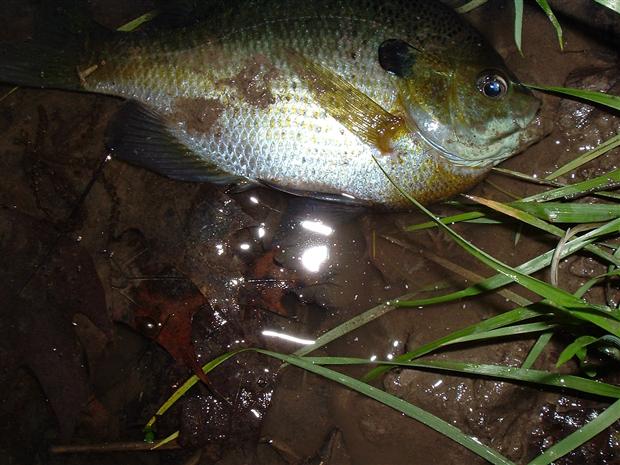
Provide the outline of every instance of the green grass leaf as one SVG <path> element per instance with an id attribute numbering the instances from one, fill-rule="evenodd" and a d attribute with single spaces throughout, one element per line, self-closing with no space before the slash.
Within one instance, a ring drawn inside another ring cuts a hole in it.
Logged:
<path id="1" fill-rule="evenodd" d="M 614 11 L 619 14 L 620 14 L 620 1 L 618 0 L 593 0 L 596 2 Z"/>
<path id="2" fill-rule="evenodd" d="M 394 362 L 406 362 L 430 353 L 440 348 L 455 344 L 461 342 L 469 342 L 475 340 L 481 340 L 499 336 L 492 331 L 539 317 L 545 314 L 533 306 L 529 308 L 519 308 L 508 311 L 461 329 L 425 344 L 413 350 L 395 357 Z M 366 374 L 363 379 L 369 381 L 390 370 L 390 366 L 381 366 L 373 369 Z M 500 335 L 505 337 L 505 333 Z"/>
<path id="3" fill-rule="evenodd" d="M 602 92 L 556 86 L 547 86 L 528 84 L 524 84 L 529 88 L 553 93 L 557 93 L 599 104 L 616 110 L 620 110 L 620 97 Z"/>
<path id="4" fill-rule="evenodd" d="M 457 12 L 462 13 L 466 13 L 486 3 L 489 0 L 472 0 L 457 8 L 456 9 Z"/>
<path id="5" fill-rule="evenodd" d="M 514 40 L 518 50 L 522 56 L 522 33 L 523 11 L 523 0 L 514 0 Z"/>
<path id="6" fill-rule="evenodd" d="M 396 300 L 393 305 L 405 307 L 415 307 L 448 302 L 463 298 L 470 297 L 486 292 L 494 290 L 511 282 L 510 278 L 503 274 L 497 274 L 467 288 L 444 295 L 424 299 L 410 300 Z M 614 220 L 595 229 L 566 243 L 561 252 L 560 257 L 563 258 L 572 254 L 584 248 L 600 236 L 612 233 L 617 233 L 620 227 L 620 220 Z M 542 269 L 549 265 L 556 249 L 549 251 L 518 266 L 516 269 L 523 273 L 533 273 Z M 618 260 L 609 254 L 612 259 Z"/>
<path id="7" fill-rule="evenodd" d="M 499 365 L 464 362 L 445 360 L 415 361 L 371 361 L 367 359 L 344 357 L 308 357 L 304 359 L 315 364 L 324 365 L 364 365 L 374 363 L 383 365 L 427 369 L 435 371 L 445 371 L 522 382 L 573 390 L 584 393 L 605 397 L 620 398 L 620 386 L 605 383 L 578 376 L 544 371 Z"/>
<path id="8" fill-rule="evenodd" d="M 540 335 L 528 354 L 521 366 L 521 368 L 527 369 L 531 368 L 553 336 L 552 332 L 548 331 Z"/>
<path id="9" fill-rule="evenodd" d="M 543 297 L 558 306 L 564 306 L 572 309 L 583 308 L 592 308 L 592 305 L 576 297 L 569 293 L 523 273 L 518 270 L 507 265 L 496 259 L 472 244 L 446 225 L 441 222 L 435 215 L 423 206 L 399 187 L 399 191 L 411 202 L 431 218 L 440 228 L 444 230 L 463 248 L 478 260 L 535 293 Z"/>
<path id="10" fill-rule="evenodd" d="M 388 313 L 397 307 L 390 302 L 387 302 L 376 306 L 358 315 L 335 327 L 318 337 L 313 344 L 307 345 L 301 348 L 293 354 L 297 356 L 303 356 L 356 329 Z M 412 299 L 417 293 L 412 293 L 405 296 Z"/>
<path id="11" fill-rule="evenodd" d="M 256 349 L 257 352 L 279 359 L 284 362 L 293 365 L 331 380 L 362 394 L 398 411 L 435 430 L 473 452 L 494 465 L 515 465 L 511 461 L 498 452 L 483 444 L 476 439 L 464 433 L 455 426 L 424 410 L 393 395 L 339 372 L 315 364 L 303 357 L 285 355 L 263 350 Z"/>
<path id="12" fill-rule="evenodd" d="M 620 186 L 620 169 L 616 169 L 600 176 L 580 182 L 560 187 L 537 194 L 521 199 L 521 202 L 545 202 L 562 198 L 571 199 L 595 193 L 600 192 L 606 189 L 613 189 Z M 470 221 L 485 218 L 485 213 L 478 211 L 472 211 L 440 218 L 444 224 L 451 224 L 464 221 Z M 597 156 L 606 152 L 620 145 L 620 136 L 615 136 L 584 155 L 597 151 Z M 559 176 L 576 168 L 587 161 L 583 157 L 579 157 L 563 167 L 555 173 L 549 176 L 549 178 Z M 435 222 L 430 221 L 403 228 L 406 231 L 411 232 L 438 226 Z M 615 199 L 617 195 L 610 193 L 606 193 L 611 198 Z"/>
<path id="13" fill-rule="evenodd" d="M 152 10 L 128 22 L 117 28 L 117 31 L 122 32 L 132 32 L 144 24 L 152 20 L 159 15 L 159 10 Z"/>
<path id="14" fill-rule="evenodd" d="M 583 181 L 537 194 L 532 195 L 522 199 L 522 201 L 534 202 L 532 201 L 545 202 L 562 198 L 567 199 L 573 199 L 596 192 L 602 191 L 606 189 L 614 189 L 620 186 L 620 168 L 618 168 L 599 176 Z M 620 144 L 620 137 L 613 144 Z M 567 170 L 570 171 L 575 168 L 571 168 Z"/>
<path id="15" fill-rule="evenodd" d="M 151 450 L 155 450 L 175 440 L 179 437 L 180 433 L 179 431 L 176 431 L 171 434 L 165 438 L 154 444 Z"/>
<path id="16" fill-rule="evenodd" d="M 192 375 L 185 383 L 175 390 L 175 391 L 157 411 L 153 417 L 149 420 L 144 429 L 146 434 L 151 434 L 153 430 L 153 426 L 159 416 L 163 415 L 172 405 L 199 381 L 199 379 L 196 375 Z M 228 352 L 214 359 L 203 366 L 203 372 L 206 374 L 230 358 L 247 349 L 240 349 L 240 350 Z"/>
<path id="17" fill-rule="evenodd" d="M 554 223 L 589 223 L 609 221 L 620 217 L 620 204 L 600 204 L 570 203 L 550 202 L 546 203 L 528 202 L 512 202 L 510 205 L 520 210 L 527 212 L 536 217 Z"/>
<path id="18" fill-rule="evenodd" d="M 447 217 L 441 218 L 441 221 L 445 224 L 451 224 L 459 222 L 475 220 L 476 219 L 482 218 L 486 215 L 481 212 L 467 212 L 460 214 L 454 215 Z M 437 227 L 436 223 L 432 221 L 422 223 L 405 227 L 404 230 L 408 232 L 412 232 L 430 228 Z"/>
<path id="19" fill-rule="evenodd" d="M 531 203 L 532 209 L 536 209 L 541 205 L 547 205 L 538 203 L 526 202 L 505 204 L 487 199 L 474 196 L 467 197 L 487 207 L 504 214 L 512 217 L 522 222 L 540 229 L 561 238 L 565 237 L 566 231 L 554 225 L 549 224 L 524 210 L 528 210 Z M 618 265 L 618 257 L 613 256 L 599 247 L 593 244 L 589 244 L 585 246 L 588 251 L 611 263 Z M 620 229 L 620 219 L 616 218 L 608 224 L 617 224 Z M 515 204 L 519 205 L 522 204 L 527 206 L 521 209 L 514 208 Z"/>
<path id="20" fill-rule="evenodd" d="M 555 367 L 559 367 L 567 362 L 586 347 L 591 344 L 599 340 L 599 338 L 592 336 L 587 335 L 579 337 L 565 348 L 559 356 Z"/>
<path id="21" fill-rule="evenodd" d="M 464 433 L 455 426 L 424 410 L 395 396 L 349 376 L 314 363 L 309 359 L 292 355 L 287 355 L 261 349 L 242 349 L 224 354 L 205 365 L 202 370 L 207 373 L 223 362 L 245 351 L 252 351 L 278 359 L 287 364 L 293 365 L 338 383 L 352 390 L 382 403 L 437 431 L 495 465 L 515 465 L 510 460 L 504 457 L 498 452 L 480 442 L 476 439 Z M 198 383 L 198 378 L 193 376 L 166 401 L 164 405 L 171 406 L 187 391 L 186 385 Z M 153 422 L 148 423 L 147 428 L 152 427 Z M 170 437 L 178 434 L 174 433 Z M 161 407 L 158 412 L 162 411 Z"/>
<path id="22" fill-rule="evenodd" d="M 593 160 L 613 149 L 620 146 L 620 134 L 612 137 L 587 152 L 561 167 L 557 170 L 546 177 L 547 180 L 552 180 L 567 173 L 572 171 Z M 599 177 L 576 184 L 572 184 L 573 189 L 580 184 L 583 186 L 587 186 L 589 182 L 594 184 L 597 181 L 602 177 Z M 600 188 L 603 189 L 615 186 L 609 181 L 608 186 Z M 619 170 L 615 170 L 616 173 Z"/>

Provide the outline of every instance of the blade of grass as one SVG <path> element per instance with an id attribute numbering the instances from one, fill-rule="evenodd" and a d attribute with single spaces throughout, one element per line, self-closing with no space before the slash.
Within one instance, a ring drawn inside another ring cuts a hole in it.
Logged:
<path id="1" fill-rule="evenodd" d="M 318 337 L 313 344 L 307 345 L 301 348 L 293 354 L 297 356 L 303 356 L 356 329 L 388 313 L 397 307 L 390 302 L 378 305 L 335 327 Z M 413 293 L 406 296 L 410 298 L 414 297 L 418 293 Z"/>
<path id="2" fill-rule="evenodd" d="M 447 294 L 430 298 L 414 300 L 407 300 L 399 299 L 393 302 L 395 306 L 410 307 L 414 307 L 442 303 L 473 296 L 499 288 L 511 282 L 511 279 L 502 274 L 496 274 L 474 285 L 464 289 Z M 620 219 L 604 224 L 604 225 L 569 242 L 567 242 L 560 255 L 561 258 L 568 256 L 586 247 L 599 236 L 611 233 L 616 233 L 620 225 Z M 542 269 L 549 265 L 556 249 L 553 249 L 518 266 L 516 269 L 523 273 L 533 273 Z"/>
<path id="3" fill-rule="evenodd" d="M 484 334 L 491 331 L 538 317 L 545 314 L 538 310 L 536 304 L 527 308 L 519 308 L 508 311 L 461 329 L 425 344 L 413 350 L 398 356 L 393 360 L 396 362 L 406 362 L 430 353 L 440 348 L 460 342 L 467 342 L 484 338 Z M 362 379 L 365 381 L 369 381 L 390 370 L 390 366 L 379 366 L 368 372 Z"/>
<path id="4" fill-rule="evenodd" d="M 480 218 L 484 218 L 485 214 L 481 212 L 467 212 L 460 214 L 454 215 L 447 217 L 441 218 L 441 221 L 445 224 L 452 224 L 458 222 L 469 221 Z M 405 227 L 403 231 L 411 232 L 429 228 L 433 227 L 437 227 L 436 223 L 432 221 L 422 223 Z"/>
<path id="5" fill-rule="evenodd" d="M 523 11 L 523 0 L 514 0 L 514 40 L 518 50 L 522 56 L 522 33 Z"/>
<path id="6" fill-rule="evenodd" d="M 616 422 L 620 417 L 620 400 L 615 402 L 603 412 L 596 417 L 596 418 L 550 447 L 527 465 L 548 465 L 577 448 L 597 435 Z"/>
<path id="7" fill-rule="evenodd" d="M 474 341 L 518 336 L 550 330 L 558 327 L 558 324 L 545 322 L 537 322 L 533 323 L 528 323 L 520 325 L 512 325 L 468 336 L 461 337 L 450 341 L 450 345 Z M 441 347 L 444 347 L 449 344 L 445 344 Z"/>
<path id="8" fill-rule="evenodd" d="M 465 278 L 470 281 L 474 282 L 478 282 L 484 279 L 482 276 L 449 260 L 439 256 L 429 251 L 421 251 L 422 256 L 427 259 L 432 261 L 450 271 Z M 522 297 L 514 292 L 507 290 L 499 290 L 498 294 L 520 306 L 526 306 L 532 303 L 529 300 Z M 389 236 L 381 235 L 382 238 L 407 250 L 411 250 L 413 248 L 408 244 L 396 238 L 393 238 Z"/>
<path id="9" fill-rule="evenodd" d="M 202 368 L 206 374 L 224 361 L 242 352 L 252 351 L 278 359 L 287 364 L 293 365 L 338 383 L 350 389 L 384 404 L 435 430 L 473 452 L 494 465 L 515 465 L 510 460 L 504 457 L 498 452 L 483 444 L 476 439 L 464 433 L 455 426 L 424 410 L 393 395 L 344 374 L 313 363 L 304 357 L 282 354 L 261 349 L 243 349 L 224 354 L 208 363 Z M 198 380 L 197 376 L 193 376 L 166 401 L 165 405 L 170 406 L 188 390 L 183 388 L 193 380 L 194 385 Z"/>
<path id="10" fill-rule="evenodd" d="M 159 15 L 159 10 L 152 10 L 124 24 L 117 28 L 117 31 L 122 32 L 132 32 L 138 28 L 142 25 L 152 20 Z"/>
<path id="11" fill-rule="evenodd" d="M 470 11 L 486 3 L 489 0 L 472 0 L 457 8 L 456 7 L 456 11 L 462 14 Z"/>
<path id="12" fill-rule="evenodd" d="M 620 204 L 598 204 L 549 202 L 545 203 L 521 202 L 512 202 L 510 205 L 520 210 L 527 212 L 536 217 L 554 223 L 590 223 L 610 221 L 616 218 L 620 217 Z"/>
<path id="13" fill-rule="evenodd" d="M 620 398 L 620 386 L 601 382 L 578 376 L 551 372 L 540 370 L 526 369 L 501 365 L 472 363 L 447 360 L 413 361 L 408 362 L 398 361 L 372 361 L 368 359 L 344 357 L 305 357 L 304 360 L 319 365 L 360 365 L 375 364 L 413 368 L 417 368 L 460 373 L 528 383 L 568 389 L 604 397 Z"/>
<path id="14" fill-rule="evenodd" d="M 179 437 L 180 433 L 179 431 L 176 431 L 160 441 L 151 448 L 151 450 L 154 450 L 159 448 L 166 444 L 171 443 L 169 442 L 173 441 Z"/>
<path id="15" fill-rule="evenodd" d="M 193 375 L 182 385 L 175 391 L 167 401 L 162 404 L 155 414 L 147 423 L 145 427 L 145 432 L 150 432 L 158 417 L 162 415 L 181 397 L 199 381 L 199 378 L 195 375 Z M 230 358 L 245 350 L 244 348 L 240 350 L 226 353 L 214 359 L 203 366 L 203 372 L 206 374 Z"/>
<path id="16" fill-rule="evenodd" d="M 535 343 L 530 350 L 526 358 L 522 364 L 521 368 L 527 369 L 531 368 L 553 336 L 553 333 L 549 331 L 542 334 L 538 337 Z"/>
<path id="17" fill-rule="evenodd" d="M 478 455 L 489 462 L 496 465 L 515 465 L 511 461 L 498 452 L 483 444 L 476 439 L 464 433 L 455 426 L 424 410 L 393 395 L 339 372 L 314 364 L 303 357 L 285 355 L 258 349 L 257 352 L 279 359 L 284 362 L 293 365 L 331 380 L 362 394 L 398 411 L 433 429 Z"/>
<path id="18" fill-rule="evenodd" d="M 618 0 L 593 0 L 596 2 L 620 14 L 620 1 Z"/>
<path id="19" fill-rule="evenodd" d="M 586 335 L 579 337 L 565 348 L 560 354 L 556 363 L 556 367 L 559 367 L 567 362 L 574 356 L 579 352 L 589 345 L 598 341 L 600 339 L 593 336 Z"/>
<path id="20" fill-rule="evenodd" d="M 352 331 L 387 313 L 397 307 L 388 302 L 374 307 L 328 331 L 315 340 L 313 344 L 303 347 L 294 353 L 294 355 L 303 356 Z M 500 291 L 501 295 L 523 307 L 532 303 L 528 300 L 514 293 L 506 291 Z M 462 333 L 456 334 L 452 337 L 456 338 L 453 343 L 480 339 L 483 336 L 471 335 L 472 333 L 466 332 L 462 334 L 471 334 L 467 336 L 460 337 Z M 466 277 L 472 280 L 483 280 L 480 276 L 468 271 Z M 401 296 L 400 299 L 411 298 L 416 294 L 410 294 L 405 296 Z M 536 312 L 529 314 L 528 318 L 540 315 Z M 498 333 L 497 335 L 488 335 L 489 338 L 502 336 Z M 514 320 L 513 322 L 518 321 L 522 320 Z M 447 341 L 444 345 L 448 345 Z"/>
<path id="21" fill-rule="evenodd" d="M 555 15 L 549 5 L 547 0 L 536 0 L 538 4 L 543 10 L 549 19 L 555 29 L 557 38 L 558 38 L 559 44 L 560 49 L 563 50 L 563 34 L 561 26 Z"/>
<path id="22" fill-rule="evenodd" d="M 561 188 L 570 186 L 564 183 L 549 179 L 539 178 L 533 176 L 518 172 L 502 168 L 495 167 L 492 171 L 526 181 L 541 185 L 550 186 L 556 188 Z M 620 194 L 598 190 L 590 191 L 580 193 L 583 195 L 589 194 L 600 197 L 608 198 L 616 200 L 620 200 Z M 618 187 L 616 185 L 610 187 Z"/>
<path id="23" fill-rule="evenodd" d="M 524 209 L 514 208 L 515 203 L 505 204 L 491 200 L 469 195 L 468 198 L 491 209 L 509 216 L 561 238 L 567 234 L 564 230 L 556 226 L 550 224 L 534 216 Z M 618 258 L 612 255 L 593 244 L 586 245 L 586 250 L 614 264 L 618 264 Z M 617 223 L 620 230 L 620 219 L 617 218 L 610 223 Z M 517 207 L 527 203 L 525 202 L 516 203 Z M 526 205 L 525 209 L 531 208 Z"/>
<path id="24" fill-rule="evenodd" d="M 620 97 L 602 92 L 556 86 L 546 86 L 530 84 L 525 84 L 526 87 L 542 91 L 566 95 L 602 105 L 616 110 L 620 110 Z"/>
<path id="25" fill-rule="evenodd" d="M 0 96 L 0 102 L 2 102 L 4 100 L 19 89 L 19 88 L 20 87 L 16 86 L 12 88 L 7 92 L 4 95 Z"/>
<path id="26" fill-rule="evenodd" d="M 603 195 L 615 199 L 620 198 L 617 194 L 606 192 L 601 192 L 605 189 L 612 189 L 620 186 L 620 168 L 597 177 L 578 183 L 567 185 L 521 199 L 522 202 L 544 202 L 561 198 L 570 199 L 594 193 Z M 469 221 L 486 217 L 483 212 L 475 211 L 473 212 L 468 212 L 441 218 L 442 223 L 449 224 L 465 221 Z M 403 228 L 409 232 L 437 226 L 435 222 L 431 221 Z M 620 137 L 617 144 L 620 145 Z"/>
<path id="27" fill-rule="evenodd" d="M 578 168 L 585 164 L 614 149 L 620 145 L 620 133 L 603 142 L 593 149 L 587 152 L 561 167 L 557 170 L 546 177 L 547 180 L 552 180 Z"/>
<path id="28" fill-rule="evenodd" d="M 522 199 L 522 201 L 527 201 L 531 202 L 535 201 L 544 202 L 561 198 L 568 199 L 572 199 L 595 192 L 607 189 L 613 189 L 620 186 L 620 169 L 616 169 L 600 176 L 577 183 L 572 184 L 559 188 L 533 195 Z M 620 143 L 620 136 L 614 144 Z"/>
<path id="29" fill-rule="evenodd" d="M 539 178 L 534 176 L 519 172 L 503 168 L 497 167 L 493 167 L 492 171 L 517 179 L 540 185 L 548 186 L 553 187 L 563 187 L 564 185 L 556 181 L 547 180 L 543 178 Z"/>

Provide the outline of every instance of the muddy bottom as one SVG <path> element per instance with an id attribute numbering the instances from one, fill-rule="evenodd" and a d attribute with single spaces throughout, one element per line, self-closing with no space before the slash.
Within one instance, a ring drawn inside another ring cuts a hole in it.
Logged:
<path id="1" fill-rule="evenodd" d="M 107 123 L 123 102 L 104 96 L 0 86 L 0 254 L 0 312 L 0 462 L 14 464 L 320 464 L 453 464 L 485 462 L 461 446 L 406 416 L 330 381 L 249 351 L 238 355 L 204 377 L 199 366 L 232 349 L 255 347 L 291 354 L 330 329 L 375 306 L 405 294 L 426 297 L 465 288 L 476 278 L 459 275 L 457 267 L 483 277 L 493 274 L 438 230 L 405 233 L 404 227 L 427 220 L 420 214 L 370 212 L 293 197 L 266 188 L 230 194 L 211 185 L 176 182 L 112 159 L 102 144 Z M 376 381 L 375 385 L 436 415 L 520 464 L 526 462 L 597 415 L 610 404 L 559 390 L 544 392 L 525 385 L 418 370 L 394 369 Z M 466 16 L 480 29 L 523 81 L 588 88 L 620 94 L 613 34 L 602 37 L 563 8 L 565 51 L 560 53 L 552 26 L 536 5 L 525 5 L 523 56 L 515 49 L 512 34 L 512 9 L 508 2 L 491 1 Z M 424 308 L 394 310 L 313 353 L 386 360 L 516 305 L 495 294 Z M 553 131 L 541 142 L 501 166 L 541 177 L 618 132 L 618 117 L 582 104 L 544 96 L 544 114 L 555 123 Z M 555 240 L 532 229 L 503 224 L 458 224 L 453 227 L 483 250 L 510 265 L 518 265 L 556 246 Z M 520 366 L 535 339 L 522 337 L 496 344 L 462 345 L 429 358 Z M 555 464 L 612 464 L 620 462 L 620 425 L 616 424 Z M 0 6 L 0 41 L 28 36 L 36 6 L 11 0 Z M 605 266 L 590 255 L 575 255 L 559 264 L 559 286 L 573 292 L 589 278 L 605 272 Z M 472 191 L 477 195 L 503 201 L 540 192 L 541 187 L 494 173 Z M 179 437 L 157 451 L 149 451 L 143 426 L 174 391 L 195 373 L 202 379 L 154 423 L 154 436 L 160 440 L 178 430 Z M 153 7 L 147 2 L 92 1 L 92 12 L 104 25 L 117 26 Z M 581 180 L 617 168 L 617 149 L 562 180 Z M 559 353 L 571 339 L 557 337 L 536 362 L 535 368 L 552 369 Z M 609 302 L 617 297 L 596 286 L 587 297 L 593 302 Z M 362 377 L 369 367 L 336 368 L 349 375 Z M 605 381 L 620 383 L 616 366 L 604 374 Z M 447 204 L 432 207 L 441 216 L 458 211 Z M 507 287 L 526 298 L 537 298 L 517 286 Z M 577 365 L 562 366 L 565 373 L 579 373 Z M 608 20 L 593 3 L 591 11 Z M 535 276 L 549 280 L 546 271 Z"/>

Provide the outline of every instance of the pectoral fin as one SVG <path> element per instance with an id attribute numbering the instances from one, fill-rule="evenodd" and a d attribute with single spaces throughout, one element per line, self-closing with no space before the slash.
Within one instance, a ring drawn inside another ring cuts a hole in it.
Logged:
<path id="1" fill-rule="evenodd" d="M 391 114 L 369 97 L 331 70 L 309 59 L 300 53 L 291 51 L 288 55 L 290 64 L 295 72 L 311 91 L 319 104 L 335 119 L 365 142 L 376 147 L 383 153 L 387 153 L 392 150 L 391 143 L 394 137 L 407 131 L 406 123 L 402 117 Z"/>
<path id="2" fill-rule="evenodd" d="M 246 179 L 233 175 L 222 170 L 214 164 L 193 151 L 179 141 L 172 133 L 161 116 L 155 112 L 135 102 L 128 102 L 121 109 L 112 123 L 108 128 L 106 135 L 106 145 L 113 153 L 114 157 L 135 165 L 141 166 L 173 179 L 196 182 L 210 182 L 218 184 L 229 184 L 241 182 Z"/>

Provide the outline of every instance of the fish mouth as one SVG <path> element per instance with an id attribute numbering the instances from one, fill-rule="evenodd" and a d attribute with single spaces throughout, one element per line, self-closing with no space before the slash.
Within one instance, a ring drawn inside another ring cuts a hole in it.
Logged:
<path id="1" fill-rule="evenodd" d="M 480 145 L 464 142 L 457 136 L 457 131 L 453 131 L 454 137 L 452 142 L 456 149 L 448 148 L 447 144 L 440 142 L 421 131 L 419 133 L 422 139 L 439 152 L 439 154 L 455 165 L 473 167 L 494 166 L 513 155 L 522 151 L 539 140 L 552 130 L 549 126 L 550 120 L 542 115 L 540 106 L 530 119 L 515 118 L 509 130 L 498 133 L 485 141 L 484 145 Z"/>

